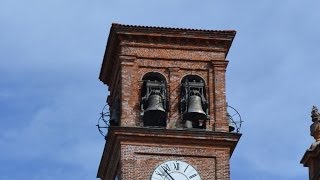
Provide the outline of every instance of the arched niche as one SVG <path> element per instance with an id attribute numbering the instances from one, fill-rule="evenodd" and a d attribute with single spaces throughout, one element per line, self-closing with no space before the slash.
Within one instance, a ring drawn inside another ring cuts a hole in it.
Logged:
<path id="1" fill-rule="evenodd" d="M 196 75 L 187 75 L 182 78 L 181 82 L 180 105 L 180 111 L 182 116 L 182 120 L 187 128 L 194 128 L 205 129 L 206 121 L 209 118 L 208 103 L 205 85 L 205 81 L 200 76 Z"/>
<path id="2" fill-rule="evenodd" d="M 141 98 L 140 107 L 141 109 L 140 114 L 142 118 L 144 126 L 149 126 L 166 127 L 167 111 L 168 100 L 167 95 L 167 85 L 165 77 L 161 74 L 157 72 L 148 72 L 142 77 L 143 82 L 141 90 Z"/>

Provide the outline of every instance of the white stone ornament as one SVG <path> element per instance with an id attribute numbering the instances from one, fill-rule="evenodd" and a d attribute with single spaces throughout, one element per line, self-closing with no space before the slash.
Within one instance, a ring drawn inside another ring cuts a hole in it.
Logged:
<path id="1" fill-rule="evenodd" d="M 187 163 L 179 160 L 170 160 L 172 161 L 167 161 L 163 163 L 156 167 L 150 179 L 151 180 L 201 180 L 201 178 L 199 174 L 194 167 Z"/>

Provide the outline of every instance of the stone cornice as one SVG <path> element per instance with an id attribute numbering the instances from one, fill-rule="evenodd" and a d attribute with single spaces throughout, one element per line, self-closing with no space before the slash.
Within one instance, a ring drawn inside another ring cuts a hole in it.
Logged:
<path id="1" fill-rule="evenodd" d="M 224 39 L 229 38 L 233 39 L 237 31 L 233 30 L 209 30 L 197 29 L 179 28 L 163 27 L 147 26 L 127 25 L 113 23 L 111 27 L 117 31 L 117 32 L 129 34 L 147 34 L 145 33 L 157 35 L 158 34 L 164 33 L 168 36 L 171 36 L 170 35 L 174 37 L 180 36 L 185 37 L 201 37 L 201 36 L 209 39 L 210 38 L 222 38 Z"/>

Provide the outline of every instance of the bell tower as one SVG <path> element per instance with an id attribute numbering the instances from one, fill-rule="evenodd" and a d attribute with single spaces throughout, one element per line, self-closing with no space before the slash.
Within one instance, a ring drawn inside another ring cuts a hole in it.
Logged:
<path id="1" fill-rule="evenodd" d="M 225 73 L 228 62 L 226 57 L 235 35 L 236 31 L 222 31 L 136 26 L 112 24 L 100 73 L 100 80 L 107 85 L 110 92 L 107 100 L 110 110 L 110 115 L 108 132 L 105 137 L 106 141 L 98 172 L 97 177 L 104 180 L 116 179 L 127 180 L 149 180 L 172 179 L 179 180 L 225 180 L 230 179 L 230 158 L 242 134 L 231 132 L 235 128 L 230 126 L 227 115 L 227 106 L 225 94 Z"/>

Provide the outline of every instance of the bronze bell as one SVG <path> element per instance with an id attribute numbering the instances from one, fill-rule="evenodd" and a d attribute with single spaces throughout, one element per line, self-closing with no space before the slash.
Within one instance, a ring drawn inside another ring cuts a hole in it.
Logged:
<path id="1" fill-rule="evenodd" d="M 110 125 L 118 125 L 119 123 L 118 111 L 115 109 L 113 109 L 111 115 L 109 122 L 110 122 Z"/>
<path id="2" fill-rule="evenodd" d="M 189 120 L 203 120 L 207 119 L 207 116 L 205 112 L 203 111 L 201 97 L 197 95 L 193 95 L 189 97 L 188 103 L 188 107 L 187 111 L 184 115 L 184 119 Z"/>
<path id="3" fill-rule="evenodd" d="M 152 94 L 154 95 L 150 95 L 148 99 L 148 107 L 144 112 L 143 118 L 144 120 L 144 126 L 166 126 L 166 112 L 163 106 L 163 100 L 161 96 L 157 94 Z"/>
<path id="4" fill-rule="evenodd" d="M 235 123 L 231 120 L 229 118 L 229 132 L 233 132 L 235 129 Z M 231 116 L 229 114 L 226 115 Z"/>
<path id="5" fill-rule="evenodd" d="M 229 123 L 229 132 L 233 132 L 235 129 L 235 123 L 232 118 L 232 116 L 230 116 L 230 115 L 227 111 L 227 115 Z"/>
<path id="6" fill-rule="evenodd" d="M 150 95 L 148 99 L 148 107 L 145 111 L 146 114 L 149 111 L 160 111 L 165 112 L 165 109 L 163 107 L 163 101 L 160 95 L 154 94 L 155 95 Z"/>

